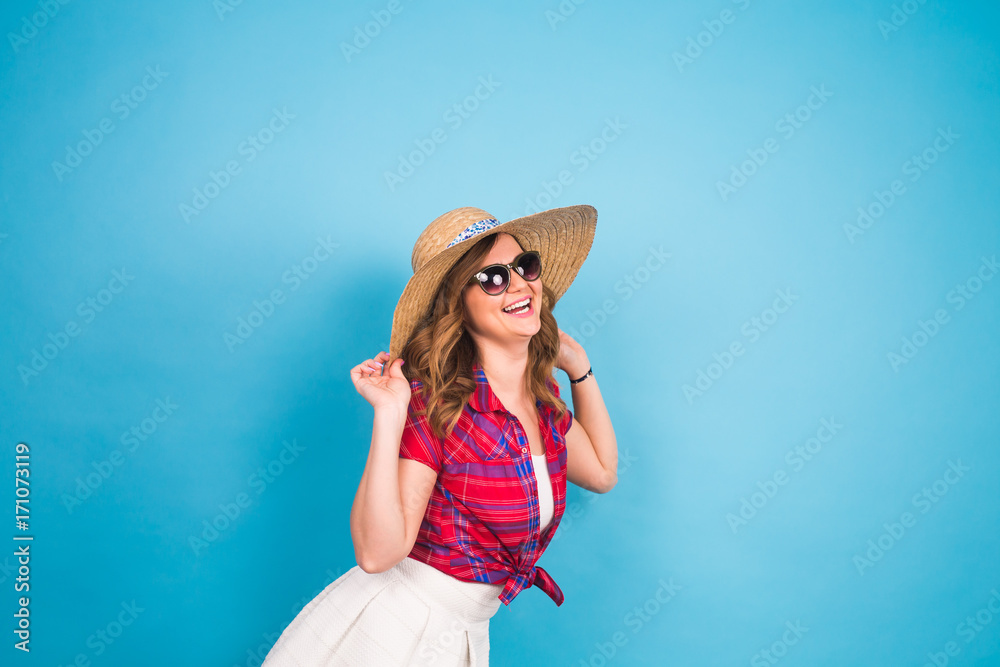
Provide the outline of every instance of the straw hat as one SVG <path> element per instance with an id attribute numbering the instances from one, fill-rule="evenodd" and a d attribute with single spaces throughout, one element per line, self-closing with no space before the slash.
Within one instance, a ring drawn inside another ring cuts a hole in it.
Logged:
<path id="1" fill-rule="evenodd" d="M 389 364 L 397 358 L 417 324 L 426 316 L 443 277 L 468 249 L 485 234 L 506 233 L 514 237 L 523 249 L 538 251 L 541 258 L 543 283 L 552 290 L 557 302 L 569 287 L 589 253 L 595 235 L 597 215 L 596 209 L 588 204 L 548 210 L 502 223 L 486 211 L 473 207 L 458 208 L 441 215 L 425 228 L 414 245 L 411 262 L 414 273 L 406 285 L 394 311 L 389 350 Z"/>

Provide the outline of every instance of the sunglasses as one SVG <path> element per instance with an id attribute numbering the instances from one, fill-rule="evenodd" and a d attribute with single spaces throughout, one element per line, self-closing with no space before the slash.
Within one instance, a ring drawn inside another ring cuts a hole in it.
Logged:
<path id="1" fill-rule="evenodd" d="M 527 251 L 520 254 L 509 264 L 493 264 L 483 268 L 469 279 L 469 283 L 478 283 L 485 293 L 496 296 L 504 293 L 509 287 L 511 280 L 510 270 L 515 270 L 525 281 L 535 281 L 541 274 L 541 259 L 538 251 Z"/>

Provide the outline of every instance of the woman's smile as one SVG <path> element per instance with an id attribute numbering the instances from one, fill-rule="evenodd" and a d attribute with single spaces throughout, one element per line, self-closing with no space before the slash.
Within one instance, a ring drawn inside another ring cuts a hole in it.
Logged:
<path id="1" fill-rule="evenodd" d="M 518 299 L 502 309 L 505 313 L 514 317 L 526 317 L 534 314 L 533 300 L 531 296 L 529 295 Z"/>

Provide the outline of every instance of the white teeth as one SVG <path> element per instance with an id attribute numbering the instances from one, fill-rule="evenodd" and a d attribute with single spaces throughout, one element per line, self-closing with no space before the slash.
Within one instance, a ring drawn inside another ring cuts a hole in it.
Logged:
<path id="1" fill-rule="evenodd" d="M 525 297 L 527 298 L 521 300 L 502 309 L 505 312 L 512 313 L 516 309 L 521 313 L 526 312 L 530 301 L 530 297 Z M 523 303 L 523 309 L 521 307 Z"/>

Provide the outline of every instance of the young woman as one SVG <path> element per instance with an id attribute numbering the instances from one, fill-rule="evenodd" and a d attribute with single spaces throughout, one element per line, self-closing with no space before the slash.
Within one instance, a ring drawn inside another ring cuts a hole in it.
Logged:
<path id="1" fill-rule="evenodd" d="M 490 617 L 527 587 L 537 586 L 560 605 L 564 595 L 551 576 L 536 563 L 554 535 L 564 511 L 567 481 L 597 493 L 609 492 L 617 482 L 617 444 L 611 421 L 584 349 L 559 328 L 550 310 L 575 278 L 592 245 L 597 212 L 588 205 L 550 210 L 504 223 L 476 207 L 460 208 L 440 216 L 419 236 L 412 255 L 413 273 L 394 312 L 390 350 L 351 369 L 354 387 L 374 407 L 373 440 L 351 513 L 351 531 L 358 565 L 333 582 L 300 612 L 276 642 L 262 667 L 349 665 L 488 666 Z M 552 368 L 564 370 L 571 381 L 575 418 L 561 398 Z"/>

